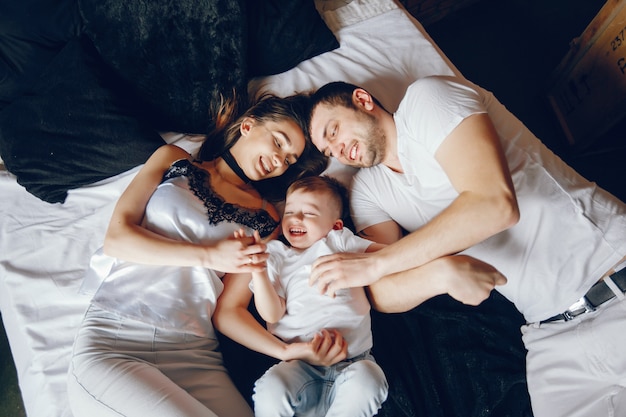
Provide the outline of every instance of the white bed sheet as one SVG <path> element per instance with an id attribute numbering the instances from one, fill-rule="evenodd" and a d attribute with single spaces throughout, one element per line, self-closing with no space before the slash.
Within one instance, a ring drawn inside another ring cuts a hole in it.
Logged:
<path id="1" fill-rule="evenodd" d="M 0 308 L 18 373 L 19 382 L 28 417 L 70 417 L 64 383 L 74 334 L 89 300 L 78 292 L 91 255 L 101 244 L 106 226 L 118 197 L 136 173 L 137 168 L 93 185 L 70 191 L 64 205 L 44 203 L 24 190 L 10 173 L 0 169 Z M 392 0 L 356 0 L 335 10 L 323 11 L 330 3 L 318 0 L 318 8 L 340 42 L 340 48 L 304 62 L 284 74 L 253 80 L 250 84 L 251 92 L 268 92 L 285 95 L 311 90 L 331 81 L 342 80 L 358 84 L 372 91 L 390 111 L 395 110 L 407 86 L 417 78 L 435 74 L 460 75 L 426 33 L 418 22 Z M 168 141 L 175 141 L 189 150 L 197 148 L 182 135 L 168 136 Z M 352 174 L 333 163 L 330 170 L 338 176 Z"/>

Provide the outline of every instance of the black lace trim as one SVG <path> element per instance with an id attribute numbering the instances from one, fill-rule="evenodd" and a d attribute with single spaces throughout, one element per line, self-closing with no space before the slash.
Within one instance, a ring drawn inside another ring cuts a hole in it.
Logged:
<path id="1" fill-rule="evenodd" d="M 207 216 L 210 223 L 214 225 L 224 221 L 241 224 L 258 231 L 262 237 L 269 235 L 275 230 L 279 224 L 265 209 L 253 210 L 249 209 L 227 202 L 210 188 L 209 173 L 193 164 L 191 161 L 183 159 L 173 163 L 163 176 L 162 182 L 169 179 L 183 176 L 188 177 L 189 187 L 194 194 L 202 201 L 207 210 Z"/>

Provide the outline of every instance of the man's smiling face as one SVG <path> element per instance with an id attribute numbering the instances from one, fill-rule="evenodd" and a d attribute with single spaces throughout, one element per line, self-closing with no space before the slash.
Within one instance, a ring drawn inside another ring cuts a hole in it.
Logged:
<path id="1" fill-rule="evenodd" d="M 313 143 L 319 150 L 327 156 L 332 156 L 338 159 L 343 164 L 355 167 L 369 167 L 379 164 L 384 158 L 386 139 L 384 134 L 380 128 L 375 117 L 363 110 L 331 105 L 320 103 L 313 110 L 310 123 L 310 132 Z"/>

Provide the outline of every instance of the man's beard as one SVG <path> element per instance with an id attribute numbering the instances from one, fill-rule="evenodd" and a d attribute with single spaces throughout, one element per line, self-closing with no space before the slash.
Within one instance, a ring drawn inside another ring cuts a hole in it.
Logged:
<path id="1" fill-rule="evenodd" d="M 365 146 L 366 150 L 362 162 L 358 165 L 361 167 L 371 167 L 382 163 L 386 155 L 386 136 L 382 129 L 378 126 L 376 117 L 368 113 L 362 112 L 360 113 L 364 116 L 361 118 L 364 129 L 364 132 L 362 136 L 362 142 Z"/>

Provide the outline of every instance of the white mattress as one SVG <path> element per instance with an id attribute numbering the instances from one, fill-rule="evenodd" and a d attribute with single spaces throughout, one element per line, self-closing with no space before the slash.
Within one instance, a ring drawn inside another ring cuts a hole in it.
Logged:
<path id="1" fill-rule="evenodd" d="M 118 197 L 136 173 L 138 168 L 96 184 L 71 191 L 64 204 L 51 204 L 40 201 L 25 191 L 10 173 L 0 169 L 0 308 L 17 368 L 19 381 L 28 417 L 50 417 L 71 416 L 67 403 L 65 379 L 74 334 L 89 300 L 78 292 L 90 256 L 101 244 L 106 226 Z M 417 22 L 392 0 L 355 0 L 334 10 L 322 11 L 333 2 L 319 0 L 317 4 L 329 26 L 335 31 L 341 46 L 337 49 L 309 60 L 282 74 L 252 81 L 249 86 L 253 93 L 259 91 L 286 95 L 316 88 L 330 81 L 343 80 L 363 86 L 373 92 L 390 111 L 395 110 L 407 86 L 417 78 L 437 74 L 459 74 Z M 183 144 L 188 150 L 195 147 L 182 135 L 169 135 L 168 140 Z M 338 176 L 351 173 L 334 164 L 330 167 Z"/>

